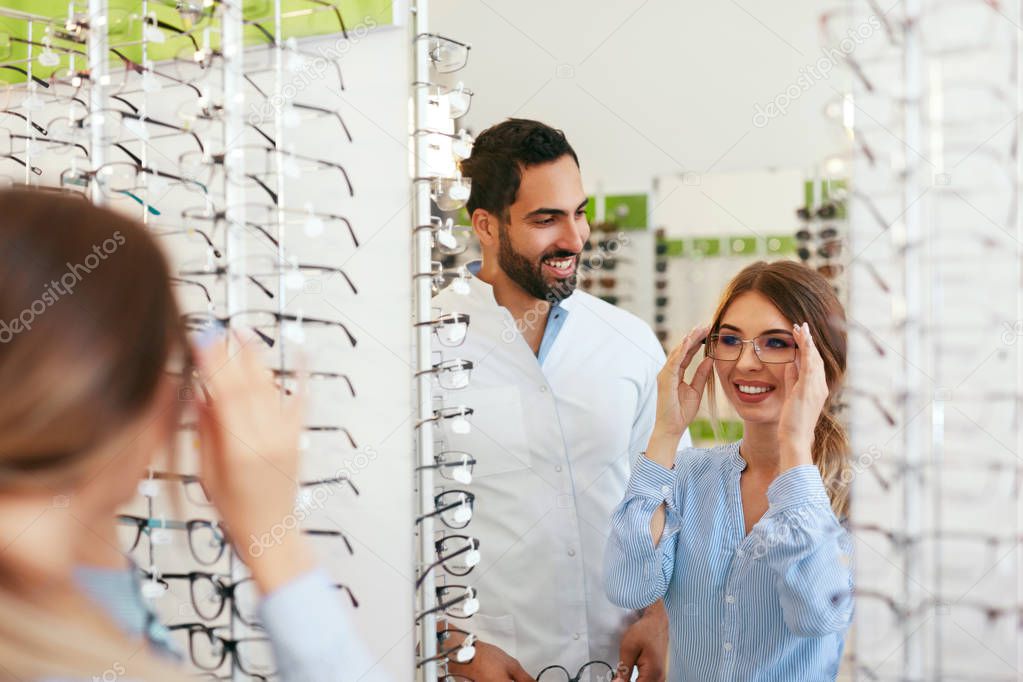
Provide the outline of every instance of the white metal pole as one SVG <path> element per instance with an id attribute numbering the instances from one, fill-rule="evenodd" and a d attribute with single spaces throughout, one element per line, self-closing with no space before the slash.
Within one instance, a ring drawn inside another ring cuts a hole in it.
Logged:
<path id="1" fill-rule="evenodd" d="M 920 375 L 915 365 L 923 345 L 921 316 L 924 311 L 921 290 L 922 279 L 920 249 L 922 237 L 922 217 L 919 199 L 920 182 L 919 171 L 920 159 L 908 157 L 902 190 L 904 242 L 894 246 L 903 248 L 903 267 L 904 317 L 902 357 L 905 397 L 902 416 L 904 454 L 910 471 L 917 470 L 924 460 L 923 441 L 927 420 L 915 418 L 924 405 Z M 903 66 L 905 93 L 903 122 L 904 150 L 907 156 L 922 148 L 921 103 L 921 45 L 919 25 L 922 0 L 904 0 L 905 12 Z M 915 609 L 921 602 L 921 558 L 920 543 L 910 543 L 905 547 L 903 570 L 903 594 L 908 608 Z M 922 527 L 922 503 L 919 477 L 907 475 L 904 479 L 903 498 L 904 529 L 909 537 L 919 537 Z M 909 679 L 921 679 L 923 672 L 923 635 L 918 629 L 909 631 L 903 650 L 903 675 Z"/>
<path id="2" fill-rule="evenodd" d="M 241 0 L 224 1 L 220 8 L 222 33 L 224 118 L 223 129 L 224 141 L 225 251 L 228 261 L 226 313 L 230 315 L 247 308 L 247 291 L 244 280 L 234 266 L 244 264 L 247 251 L 244 232 L 241 228 L 246 218 L 244 209 L 245 191 L 242 183 L 234 181 L 236 176 L 242 176 L 245 171 L 244 151 L 239 143 L 237 150 L 228 151 L 236 141 L 240 142 L 244 133 L 244 84 L 243 80 L 244 54 L 242 5 Z M 234 582 L 245 577 L 245 568 L 232 549 L 230 555 L 230 572 Z M 233 665 L 231 675 L 234 682 L 241 682 L 246 677 Z M 231 635 L 236 637 L 239 624 L 232 613 L 230 619 Z M 235 343 L 233 335 L 228 335 L 229 343 Z"/>
<path id="3" fill-rule="evenodd" d="M 106 87 L 109 76 L 107 23 L 108 19 L 108 0 L 89 0 L 88 35 L 87 45 L 89 74 L 92 86 L 90 90 L 90 110 L 96 112 L 106 107 Z M 103 126 L 93 125 L 90 131 L 91 138 L 90 151 L 92 168 L 96 169 L 105 162 L 105 154 L 103 134 Z M 94 177 L 91 186 L 91 197 L 93 202 L 98 205 L 106 202 L 99 180 Z"/>
<path id="4" fill-rule="evenodd" d="M 432 510 L 434 482 L 432 469 L 426 467 L 434 463 L 433 415 L 432 374 L 422 373 L 415 379 L 418 421 L 420 425 L 415 435 L 416 461 L 419 467 L 417 484 L 418 514 L 422 516 Z M 412 225 L 414 237 L 413 273 L 425 273 L 431 270 L 432 235 L 430 231 L 414 229 L 430 223 L 431 203 L 429 186 L 423 182 L 412 182 Z M 430 62 L 427 52 L 427 42 L 415 37 L 428 32 L 428 0 L 413 0 L 410 6 L 411 14 L 409 40 L 411 44 L 414 82 L 428 82 L 430 78 Z M 431 283 L 428 277 L 415 277 L 413 281 L 414 319 L 418 324 L 432 320 Z M 417 525 L 418 541 L 418 573 L 435 561 L 433 517 L 426 517 Z M 433 658 L 437 653 L 437 618 L 431 614 L 422 618 L 419 624 L 419 656 L 421 660 Z M 431 346 L 432 330 L 429 325 L 420 324 L 415 329 L 415 355 L 417 373 L 431 368 Z M 413 123 L 412 130 L 427 126 L 428 88 L 411 87 Z M 434 608 L 436 600 L 436 583 L 432 571 L 423 577 L 418 592 L 416 611 L 423 614 Z M 412 136 L 414 177 L 429 176 L 425 136 Z M 422 682 L 437 680 L 438 666 L 435 661 L 419 667 L 418 679 Z"/>

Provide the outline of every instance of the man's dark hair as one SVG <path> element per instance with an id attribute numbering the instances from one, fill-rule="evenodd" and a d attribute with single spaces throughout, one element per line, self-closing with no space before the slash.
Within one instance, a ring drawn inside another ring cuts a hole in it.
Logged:
<path id="1" fill-rule="evenodd" d="M 471 156 L 460 163 L 462 174 L 472 180 L 467 209 L 470 217 L 477 208 L 481 208 L 497 216 L 503 221 L 507 220 L 508 207 L 514 202 L 521 182 L 521 172 L 523 168 L 554 161 L 567 154 L 579 165 L 578 158 L 562 131 L 533 120 L 511 118 L 487 129 L 478 135 L 474 143 Z"/>

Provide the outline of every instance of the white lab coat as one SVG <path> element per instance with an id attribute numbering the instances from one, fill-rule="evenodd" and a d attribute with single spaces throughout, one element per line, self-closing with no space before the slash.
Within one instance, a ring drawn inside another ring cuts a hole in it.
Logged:
<path id="1" fill-rule="evenodd" d="M 442 392 L 445 406 L 465 405 L 474 409 L 471 434 L 457 435 L 443 425 L 436 432 L 447 449 L 466 451 L 478 460 L 470 486 L 445 481 L 450 489 L 467 488 L 476 494 L 475 514 L 464 533 L 480 538 L 481 563 L 465 578 L 446 577 L 447 583 L 473 585 L 479 589 L 480 612 L 456 624 L 517 658 L 531 676 L 555 662 L 572 671 L 594 658 L 616 665 L 621 636 L 635 614 L 613 606 L 605 596 L 602 565 L 611 512 L 623 497 L 631 461 L 645 449 L 656 415 L 656 377 L 666 357 L 650 328 L 636 316 L 579 290 L 560 304 L 569 313 L 542 367 L 517 328 L 509 311 L 496 303 L 491 285 L 473 276 L 466 296 L 447 288 L 434 299 L 435 311 L 470 313 L 470 323 L 464 344 L 451 348 L 433 345 L 445 359 L 465 358 L 476 363 L 468 387 Z"/>

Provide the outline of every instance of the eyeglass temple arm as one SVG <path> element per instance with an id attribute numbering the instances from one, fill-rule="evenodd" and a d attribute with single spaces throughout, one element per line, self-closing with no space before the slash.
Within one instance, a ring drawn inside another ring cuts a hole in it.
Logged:
<path id="1" fill-rule="evenodd" d="M 346 592 L 348 595 L 354 608 L 358 608 L 360 604 L 352 591 L 347 585 L 340 583 L 335 583 L 334 585 L 335 589 L 338 589 Z"/>
<path id="2" fill-rule="evenodd" d="M 447 561 L 455 556 L 459 553 L 463 553 L 469 549 L 467 548 L 462 548 L 457 553 L 440 559 L 428 565 L 420 574 L 416 581 L 415 588 L 419 589 L 429 573 L 439 566 L 442 566 L 445 561 Z"/>
<path id="3" fill-rule="evenodd" d="M 200 288 L 208 302 L 212 304 L 213 303 L 213 299 L 207 287 L 200 282 L 183 278 L 173 276 L 168 279 L 173 283 L 194 286 Z"/>
<path id="4" fill-rule="evenodd" d="M 1 158 L 7 158 L 17 163 L 23 167 L 28 169 L 34 174 L 38 176 L 42 174 L 42 169 L 36 166 L 31 165 L 12 154 L 6 154 Z"/>
<path id="5" fill-rule="evenodd" d="M 315 529 L 303 529 L 301 533 L 308 535 L 334 537 L 340 537 L 350 555 L 354 555 L 354 550 L 346 534 L 340 531 L 323 530 Z"/>
<path id="6" fill-rule="evenodd" d="M 333 9 L 341 27 L 343 36 L 345 40 L 349 39 L 346 25 L 339 7 L 333 3 L 322 0 L 305 0 L 309 2 Z M 276 42 L 272 35 L 263 27 L 254 21 L 250 22 L 246 22 L 253 25 L 269 39 L 272 46 L 282 49 Z M 345 91 L 345 86 L 342 72 L 338 64 L 332 60 L 328 60 L 334 67 L 337 72 L 339 85 L 341 91 Z M 295 50 L 300 53 L 302 52 Z"/>
<path id="7" fill-rule="evenodd" d="M 2 109 L 0 112 L 6 114 L 14 116 L 30 124 L 36 131 L 45 136 L 48 135 L 47 129 L 34 121 L 30 121 L 27 116 L 19 112 L 7 109 Z"/>
<path id="8" fill-rule="evenodd" d="M 156 26 L 163 29 L 171 31 L 180 35 L 188 37 L 193 46 L 197 50 L 199 50 L 199 46 L 192 32 L 168 23 L 162 20 L 158 19 L 156 21 Z"/>
<path id="9" fill-rule="evenodd" d="M 0 68 L 3 68 L 15 71 L 22 74 L 28 78 L 29 76 L 28 72 L 24 69 L 15 65 L 0 65 Z M 36 84 L 46 88 L 50 88 L 50 84 L 46 81 L 32 74 L 31 78 Z"/>
<path id="10" fill-rule="evenodd" d="M 179 85 L 184 86 L 192 90 L 198 98 L 202 98 L 202 92 L 194 84 L 160 72 L 137 63 L 130 59 L 116 48 L 108 46 L 108 50 L 120 59 L 124 64 L 125 70 L 130 70 L 136 73 L 144 73 L 148 72 L 166 79 Z"/>
<path id="11" fill-rule="evenodd" d="M 419 623 L 426 616 L 436 613 L 441 613 L 465 600 L 470 598 L 463 594 L 463 595 L 449 602 L 443 603 L 439 603 L 434 607 L 417 615 L 415 619 L 415 623 Z M 462 646 L 460 645 L 445 653 L 449 653 L 456 650 Z"/>
<path id="12" fill-rule="evenodd" d="M 455 508 L 462 506 L 469 502 L 468 498 L 438 507 L 428 513 L 421 515 L 415 519 L 415 524 L 418 524 L 425 519 L 433 517 Z M 435 505 L 437 501 L 435 497 Z"/>
<path id="13" fill-rule="evenodd" d="M 277 144 L 274 138 L 267 133 L 263 131 L 260 127 L 255 124 L 251 122 L 247 121 L 246 124 L 254 130 L 269 143 L 275 149 L 277 149 Z"/>

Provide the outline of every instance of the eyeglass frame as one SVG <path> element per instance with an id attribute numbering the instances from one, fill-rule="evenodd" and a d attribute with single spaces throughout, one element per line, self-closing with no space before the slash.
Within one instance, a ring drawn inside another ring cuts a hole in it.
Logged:
<path id="1" fill-rule="evenodd" d="M 232 669 L 236 668 L 246 675 L 257 675 L 261 673 L 252 673 L 238 654 L 238 645 L 245 642 L 270 642 L 268 637 L 227 638 L 216 634 L 216 630 L 225 628 L 212 627 L 203 623 L 184 623 L 167 626 L 170 631 L 180 630 L 188 633 L 189 657 L 193 665 L 205 672 L 212 672 L 218 670 L 227 660 L 229 654 L 231 658 Z M 221 642 L 220 659 L 216 665 L 209 667 L 199 663 L 195 653 L 193 638 L 199 632 L 205 635 L 209 640 L 212 647 L 215 639 Z M 276 672 L 270 674 L 275 676 Z"/>
<path id="2" fill-rule="evenodd" d="M 795 361 L 798 354 L 795 352 L 800 348 L 793 338 L 793 356 L 791 360 L 780 362 L 776 362 L 763 360 L 761 354 L 761 350 L 757 342 L 763 337 L 767 336 L 792 335 L 787 332 L 779 332 L 775 334 L 767 334 L 759 335 L 750 339 L 743 339 L 737 334 L 726 334 L 729 336 L 735 336 L 742 343 L 738 355 L 733 359 L 718 358 L 711 354 L 713 345 L 722 335 L 720 330 L 709 335 L 700 342 L 705 346 L 705 350 L 707 357 L 725 362 L 738 362 L 741 358 L 746 344 L 752 344 L 757 359 L 764 364 L 789 364 Z"/>
<path id="3" fill-rule="evenodd" d="M 567 669 L 560 665 L 551 665 L 544 668 L 536 675 L 535 679 L 539 682 L 542 675 L 550 670 L 562 670 L 565 674 L 568 682 L 579 682 L 584 672 L 589 666 L 598 665 L 606 666 L 613 675 L 617 672 L 614 667 L 604 661 L 598 660 L 592 660 L 585 663 L 579 668 L 573 677 Z"/>
<path id="4" fill-rule="evenodd" d="M 463 572 L 454 571 L 446 565 L 448 561 L 462 554 L 472 551 L 478 552 L 481 543 L 478 538 L 462 534 L 446 534 L 434 541 L 434 547 L 439 559 L 428 565 L 421 571 L 416 583 L 416 588 L 420 588 L 427 575 L 439 566 L 452 576 L 464 577 L 473 571 L 478 563 L 473 565 Z M 440 556 L 446 542 L 453 539 L 465 540 L 465 545 L 446 556 Z"/>

